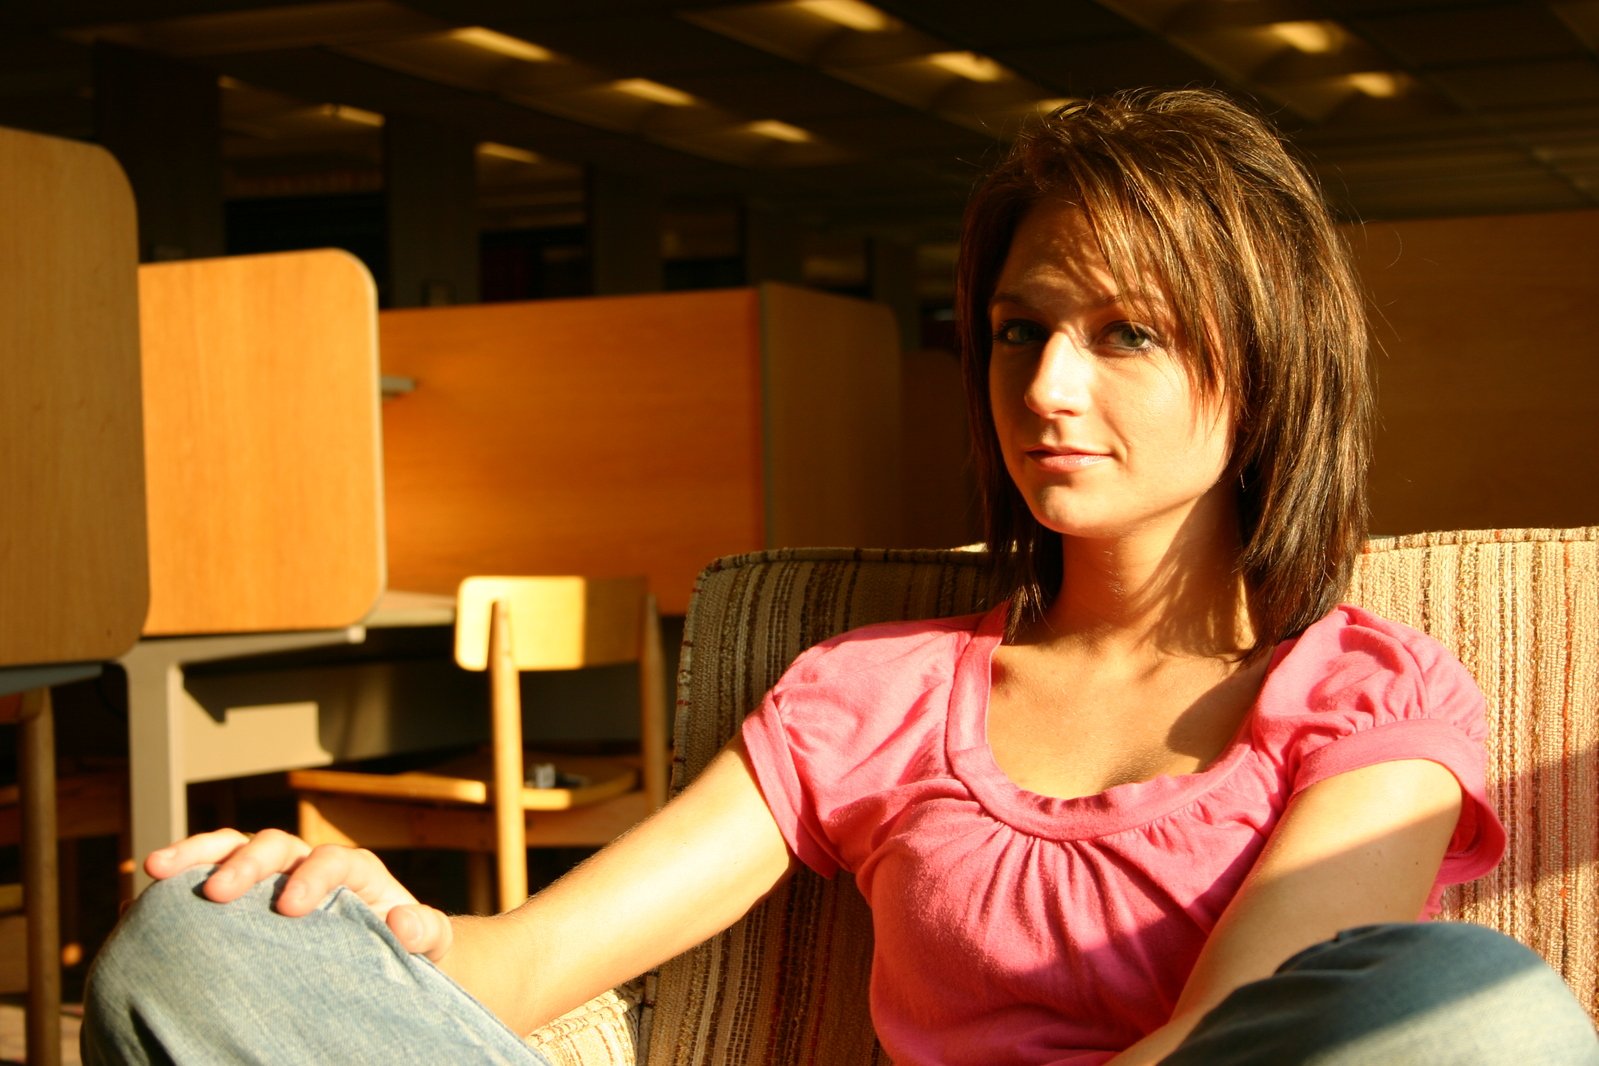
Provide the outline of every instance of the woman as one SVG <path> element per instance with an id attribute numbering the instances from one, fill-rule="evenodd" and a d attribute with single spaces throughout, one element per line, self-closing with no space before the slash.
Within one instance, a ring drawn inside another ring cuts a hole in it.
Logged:
<path id="1" fill-rule="evenodd" d="M 982 616 L 880 626 L 829 641 L 801 657 L 702 776 L 659 815 L 523 906 L 497 918 L 449 918 L 416 902 L 369 853 L 307 846 L 283 832 L 201 834 L 150 855 L 146 868 L 160 880 L 96 963 L 85 1035 L 87 1059 L 537 1061 L 516 1036 L 727 927 L 801 862 L 822 872 L 849 868 L 874 911 L 873 1021 L 898 1063 L 1424 1062 L 1599 1059 L 1591 1027 L 1556 975 L 1514 942 L 1473 927 L 1421 924 L 1445 883 L 1477 877 L 1498 861 L 1504 834 L 1484 797 L 1481 696 L 1457 662 L 1427 637 L 1338 603 L 1361 540 L 1370 409 L 1364 321 L 1348 261 L 1313 186 L 1262 123 L 1213 93 L 1140 93 L 1063 109 L 1026 135 L 976 193 L 966 219 L 958 284 L 965 364 L 1002 605 Z"/>

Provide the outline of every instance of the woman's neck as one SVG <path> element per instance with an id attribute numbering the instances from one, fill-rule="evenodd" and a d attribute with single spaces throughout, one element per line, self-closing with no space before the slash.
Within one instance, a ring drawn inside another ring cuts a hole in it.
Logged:
<path id="1" fill-rule="evenodd" d="M 1226 507 L 1216 514 L 1202 515 L 1203 505 L 1189 514 L 1173 534 L 1162 536 L 1149 533 L 1102 540 L 1062 537 L 1062 586 L 1033 637 L 1041 643 L 1065 642 L 1103 653 L 1166 657 L 1170 656 L 1239 657 L 1255 644 L 1244 587 L 1236 568 L 1240 545 L 1234 508 Z"/>

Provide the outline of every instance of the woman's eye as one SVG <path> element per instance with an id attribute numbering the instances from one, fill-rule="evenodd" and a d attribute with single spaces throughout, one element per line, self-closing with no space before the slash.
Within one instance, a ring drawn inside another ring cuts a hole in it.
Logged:
<path id="1" fill-rule="evenodd" d="M 1149 328 L 1130 322 L 1119 322 L 1107 328 L 1103 335 L 1105 342 L 1116 348 L 1132 351 L 1141 351 L 1154 348 L 1159 346 L 1158 339 Z"/>
<path id="2" fill-rule="evenodd" d="M 999 324 L 994 333 L 995 341 L 1006 345 L 1021 346 L 1037 343 L 1045 339 L 1046 331 L 1035 323 L 1024 320 L 1007 320 Z"/>

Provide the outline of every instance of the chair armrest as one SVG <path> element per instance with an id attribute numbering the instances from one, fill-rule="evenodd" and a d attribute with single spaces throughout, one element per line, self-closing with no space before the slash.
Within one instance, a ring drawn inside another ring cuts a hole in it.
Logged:
<path id="1" fill-rule="evenodd" d="M 528 1035 L 524 1041 L 556 1066 L 635 1066 L 641 988 L 637 981 L 600 995 Z"/>

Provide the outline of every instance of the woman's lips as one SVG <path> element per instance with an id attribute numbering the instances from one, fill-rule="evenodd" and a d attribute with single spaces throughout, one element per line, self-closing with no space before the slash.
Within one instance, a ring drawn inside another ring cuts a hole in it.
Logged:
<path id="1" fill-rule="evenodd" d="M 1068 448 L 1060 449 L 1045 447 L 1036 447 L 1027 451 L 1027 457 L 1033 464 L 1046 471 L 1066 473 L 1087 469 L 1110 459 L 1108 454 Z"/>

